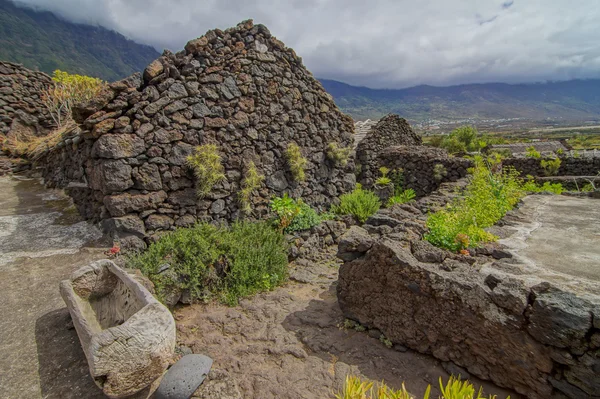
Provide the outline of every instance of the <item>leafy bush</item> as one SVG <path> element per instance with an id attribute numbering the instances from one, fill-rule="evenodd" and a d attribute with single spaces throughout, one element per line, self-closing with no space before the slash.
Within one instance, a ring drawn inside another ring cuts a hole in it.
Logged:
<path id="1" fill-rule="evenodd" d="M 306 178 L 305 173 L 305 169 L 307 162 L 306 158 L 303 157 L 299 146 L 294 143 L 290 143 L 287 148 L 286 155 L 290 169 L 295 180 L 302 183 Z"/>
<path id="2" fill-rule="evenodd" d="M 348 162 L 351 151 L 351 147 L 343 148 L 339 147 L 338 143 L 333 142 L 328 145 L 327 152 L 327 157 L 337 165 L 346 166 Z"/>
<path id="3" fill-rule="evenodd" d="M 372 382 L 361 381 L 360 377 L 351 376 L 347 376 L 341 393 L 335 394 L 335 399 L 415 399 L 415 396 L 409 393 L 403 383 L 401 389 L 397 390 L 392 389 L 382 382 L 375 387 Z M 463 381 L 458 377 L 451 376 L 446 384 L 444 384 L 442 378 L 439 379 L 440 389 L 442 395 L 438 399 L 487 399 L 483 396 L 483 387 L 476 391 L 472 383 L 468 381 Z M 431 391 L 431 386 L 427 386 L 423 398 L 430 399 Z M 497 396 L 489 396 L 488 399 L 495 399 Z"/>
<path id="4" fill-rule="evenodd" d="M 208 194 L 217 183 L 225 179 L 224 168 L 221 162 L 221 157 L 218 153 L 218 149 L 216 145 L 212 144 L 207 144 L 196 147 L 193 154 L 187 157 L 187 164 L 192 168 L 197 179 L 196 184 L 197 194 L 199 198 L 202 198 Z"/>
<path id="5" fill-rule="evenodd" d="M 518 203 L 525 193 L 517 172 L 511 168 L 495 173 L 491 171 L 494 166 L 478 155 L 475 159 L 476 165 L 473 169 L 470 183 L 465 190 L 464 196 L 445 208 L 429 215 L 427 221 L 428 232 L 424 237 L 430 242 L 436 246 L 454 251 L 460 251 L 471 245 L 476 246 L 480 243 L 492 241 L 496 238 L 483 229 L 493 225 Z"/>
<path id="6" fill-rule="evenodd" d="M 277 216 L 277 223 L 279 230 L 287 234 L 297 231 L 307 230 L 321 223 L 321 219 L 315 210 L 311 208 L 308 204 L 304 203 L 301 199 L 295 200 L 286 194 L 282 197 L 277 197 L 272 200 L 270 205 L 272 210 Z"/>
<path id="7" fill-rule="evenodd" d="M 532 176 L 528 176 L 522 186 L 523 191 L 531 193 L 549 192 L 555 194 L 560 194 L 565 191 L 561 183 L 555 183 L 545 182 L 541 186 L 536 184 Z"/>
<path id="8" fill-rule="evenodd" d="M 379 198 L 372 192 L 367 190 L 362 189 L 361 185 L 357 184 L 355 189 L 350 193 L 343 194 L 340 198 L 340 204 L 331 208 L 333 212 L 340 215 L 352 215 L 361 223 L 363 223 L 380 209 L 381 205 Z"/>
<path id="9" fill-rule="evenodd" d="M 537 159 L 541 158 L 541 156 L 540 152 L 536 150 L 534 146 L 531 146 L 526 149 L 526 157 L 531 158 Z"/>
<path id="10" fill-rule="evenodd" d="M 553 176 L 557 174 L 561 164 L 561 159 L 559 158 L 554 158 L 556 159 L 548 160 L 541 160 L 541 166 L 544 170 L 544 174 L 547 176 Z"/>
<path id="11" fill-rule="evenodd" d="M 279 285 L 287 278 L 287 254 L 284 237 L 265 222 L 238 222 L 227 228 L 201 223 L 191 228 L 182 228 L 163 236 L 144 252 L 128 258 L 128 266 L 140 269 L 154 283 L 158 297 L 162 300 L 174 289 L 189 289 L 192 298 L 205 300 L 215 297 L 231 305 L 236 304 L 239 298 L 262 291 L 270 290 Z M 170 266 L 163 272 L 164 265 Z"/>
<path id="12" fill-rule="evenodd" d="M 71 74 L 59 70 L 55 70 L 52 79 L 54 84 L 50 87 L 42 92 L 42 100 L 50 115 L 59 128 L 67 121 L 71 120 L 71 113 L 73 105 L 79 102 L 87 101 L 95 97 L 106 84 L 106 83 L 99 79 L 81 75 Z"/>
<path id="13" fill-rule="evenodd" d="M 389 199 L 386 205 L 388 207 L 390 207 L 396 204 L 402 204 L 407 203 L 411 201 L 415 198 L 416 198 L 416 194 L 414 190 L 412 189 L 409 189 L 402 191 L 399 193 L 395 193 L 395 195 L 389 198 Z"/>
<path id="14" fill-rule="evenodd" d="M 243 180 L 241 189 L 239 193 L 239 198 L 241 206 L 242 211 L 247 214 L 251 213 L 251 207 L 250 200 L 253 192 L 259 188 L 264 179 L 264 175 L 259 174 L 254 162 L 250 161 L 248 166 Z"/>
<path id="15" fill-rule="evenodd" d="M 381 172 L 381 177 L 377 178 L 375 182 L 377 186 L 383 187 L 387 186 L 392 183 L 392 181 L 388 176 L 390 169 L 384 166 L 379 168 L 380 174 Z"/>
<path id="16" fill-rule="evenodd" d="M 455 129 L 447 136 L 440 136 L 440 138 L 432 140 L 433 145 L 446 149 L 449 153 L 454 154 L 464 152 L 478 151 L 483 147 L 488 144 L 484 137 L 478 133 L 475 127 L 469 126 L 462 126 Z"/>

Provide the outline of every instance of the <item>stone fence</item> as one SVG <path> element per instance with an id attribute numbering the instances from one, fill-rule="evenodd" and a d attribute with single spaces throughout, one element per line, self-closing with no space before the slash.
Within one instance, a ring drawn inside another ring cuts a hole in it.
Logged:
<path id="1" fill-rule="evenodd" d="M 556 176 L 596 176 L 600 171 L 600 158 L 592 157 L 561 157 L 561 164 Z M 553 158 L 510 158 L 503 160 L 503 166 L 511 166 L 521 173 L 523 177 L 528 175 L 537 176 L 544 176 L 545 172 L 541 165 L 543 159 L 550 160 Z"/>

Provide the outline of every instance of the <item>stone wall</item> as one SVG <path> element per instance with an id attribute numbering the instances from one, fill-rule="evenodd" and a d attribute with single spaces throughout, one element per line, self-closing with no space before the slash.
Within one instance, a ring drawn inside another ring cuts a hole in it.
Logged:
<path id="1" fill-rule="evenodd" d="M 30 70 L 18 64 L 0 61 L 0 141 L 7 136 L 19 134 L 25 134 L 29 136 L 42 136 L 52 127 L 53 122 L 41 100 L 41 92 L 51 86 L 51 79 L 47 74 Z"/>
<path id="2" fill-rule="evenodd" d="M 338 257 L 345 261 L 340 270 L 337 292 L 340 306 L 345 316 L 360 323 L 367 328 L 379 330 L 392 342 L 435 357 L 443 362 L 452 362 L 478 377 L 491 380 L 497 385 L 511 388 L 531 399 L 564 398 L 595 398 L 600 396 L 600 383 L 597 377 L 600 361 L 600 288 L 597 283 L 569 277 L 566 284 L 551 283 L 540 277 L 538 269 L 516 262 L 507 251 L 495 246 L 481 248 L 470 256 L 457 255 L 434 247 L 421 238 L 425 230 L 426 215 L 417 202 L 416 206 L 402 205 L 383 210 L 368 220 L 363 227 L 353 226 L 340 240 Z"/>
<path id="3" fill-rule="evenodd" d="M 565 157 L 561 159 L 561 164 L 557 174 L 559 176 L 596 176 L 600 171 L 600 158 L 585 158 Z M 541 166 L 541 159 L 529 158 L 511 158 L 503 160 L 503 166 L 512 166 L 524 176 L 530 175 L 535 176 L 544 176 L 544 170 Z"/>
<path id="4" fill-rule="evenodd" d="M 137 246 L 141 246 L 141 238 L 153 236 L 157 231 L 190 224 L 199 219 L 230 221 L 241 216 L 238 192 L 250 161 L 254 162 L 265 180 L 251 199 L 252 217 L 263 217 L 268 211 L 268 201 L 287 192 L 316 207 L 328 206 L 334 199 L 355 186 L 353 161 L 342 167 L 328 159 L 326 153 L 330 142 L 344 148 L 353 146 L 353 121 L 341 113 L 319 83 L 305 68 L 294 52 L 272 36 L 264 26 L 246 21 L 226 31 L 213 30 L 187 44 L 184 51 L 174 54 L 167 51 L 147 67 L 142 77 L 136 76 L 111 84 L 93 103 L 81 105 L 74 110 L 74 116 L 81 129 L 63 142 L 61 147 L 46 155 L 44 177 L 50 185 L 69 188 L 84 217 L 100 221 L 121 240 Z M 199 144 L 217 144 L 225 168 L 226 180 L 216 185 L 206 197 L 199 199 L 196 193 L 194 172 L 186 166 L 186 159 Z M 295 181 L 284 153 L 290 143 L 296 143 L 307 161 L 305 182 Z"/>

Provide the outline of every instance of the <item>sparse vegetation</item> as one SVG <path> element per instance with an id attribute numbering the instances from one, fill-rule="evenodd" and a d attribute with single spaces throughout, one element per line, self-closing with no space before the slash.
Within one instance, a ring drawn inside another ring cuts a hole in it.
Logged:
<path id="1" fill-rule="evenodd" d="M 346 166 L 348 162 L 350 154 L 352 149 L 349 147 L 343 148 L 339 147 L 338 143 L 333 142 L 328 145 L 327 150 L 327 157 L 337 165 Z"/>
<path id="2" fill-rule="evenodd" d="M 412 189 L 409 189 L 405 190 L 400 190 L 400 192 L 397 191 L 394 195 L 395 196 L 390 197 L 386 205 L 388 207 L 390 207 L 397 204 L 402 204 L 407 203 L 415 199 L 416 198 L 416 194 L 414 190 Z"/>
<path id="3" fill-rule="evenodd" d="M 342 391 L 334 396 L 337 399 L 416 399 L 416 397 L 407 391 L 403 382 L 401 389 L 395 390 L 389 387 L 383 382 L 375 384 L 371 382 L 363 381 L 358 377 L 354 376 L 347 376 Z M 487 397 L 483 396 L 483 389 L 481 386 L 477 392 L 471 382 L 467 381 L 463 381 L 458 377 L 451 376 L 445 385 L 442 378 L 439 379 L 440 390 L 442 394 L 438 399 L 496 399 L 496 395 L 491 395 Z M 428 386 L 423 395 L 423 399 L 430 399 L 431 391 L 431 386 Z"/>
<path id="4" fill-rule="evenodd" d="M 295 180 L 299 182 L 305 181 L 306 177 L 305 173 L 305 169 L 307 162 L 306 158 L 304 158 L 298 145 L 294 143 L 290 143 L 287 148 L 286 155 L 290 169 Z"/>
<path id="5" fill-rule="evenodd" d="M 273 198 L 270 205 L 272 211 L 277 215 L 276 224 L 279 230 L 287 234 L 295 232 L 309 229 L 321 223 L 321 218 L 314 209 L 300 199 L 296 200 L 285 194 L 283 195 L 285 196 Z"/>
<path id="6" fill-rule="evenodd" d="M 54 84 L 46 90 L 41 93 L 43 103 L 48 110 L 53 120 L 59 128 L 71 119 L 71 111 L 74 104 L 80 102 L 89 100 L 95 97 L 106 84 L 106 83 L 99 79 L 91 77 L 67 73 L 59 70 L 55 70 L 52 79 Z"/>
<path id="7" fill-rule="evenodd" d="M 191 228 L 183 228 L 167 234 L 151 245 L 145 252 L 131 256 L 128 260 L 128 266 L 140 269 L 154 283 L 159 299 L 164 300 L 172 290 L 189 290 L 191 297 L 200 300 L 218 299 L 230 305 L 237 304 L 238 299 L 261 291 L 271 290 L 287 279 L 287 254 L 284 237 L 266 222 L 236 222 L 229 228 L 216 226 L 206 223 L 201 223 Z"/>
<path id="8" fill-rule="evenodd" d="M 553 158 L 555 159 L 544 160 L 546 159 L 541 160 L 540 166 L 544 169 L 544 174 L 547 176 L 555 176 L 558 172 L 561 165 L 561 159 L 559 158 Z"/>
<path id="9" fill-rule="evenodd" d="M 331 208 L 333 212 L 340 215 L 353 215 L 360 223 L 364 223 L 366 220 L 380 209 L 381 205 L 379 198 L 372 192 L 368 190 L 364 190 L 360 184 L 357 184 L 355 189 L 350 193 L 343 194 L 340 198 L 340 204 Z"/>
<path id="10" fill-rule="evenodd" d="M 518 172 L 511 168 L 496 173 L 492 172 L 493 164 L 479 156 L 475 160 L 476 165 L 473 169 L 470 183 L 465 190 L 463 197 L 441 210 L 429 215 L 427 222 L 429 231 L 424 237 L 436 246 L 455 251 L 463 250 L 470 246 L 476 246 L 481 243 L 495 240 L 495 237 L 483 229 L 493 225 L 518 203 L 525 193 L 522 187 L 522 182 L 518 177 Z"/>
<path id="11" fill-rule="evenodd" d="M 14 156 L 23 157 L 30 159 L 35 160 L 47 150 L 53 148 L 63 139 L 64 135 L 71 131 L 76 127 L 75 123 L 73 121 L 69 121 L 60 128 L 57 128 L 47 135 L 42 137 L 17 134 L 13 135 L 5 139 L 2 143 L 2 151 L 6 152 Z"/>
<path id="12" fill-rule="evenodd" d="M 375 184 L 380 187 L 385 187 L 391 184 L 392 182 L 391 178 L 387 176 L 389 175 L 390 169 L 384 166 L 383 166 L 379 168 L 381 175 L 380 177 L 376 179 Z"/>
<path id="13" fill-rule="evenodd" d="M 215 185 L 225 179 L 224 168 L 222 164 L 221 156 L 219 155 L 217 146 L 213 144 L 205 144 L 195 148 L 194 153 L 187 158 L 187 165 L 192 168 L 196 177 L 196 188 L 198 197 L 201 198 L 205 197 L 212 189 Z"/>
<path id="14" fill-rule="evenodd" d="M 252 213 L 251 204 L 250 200 L 253 192 L 259 188 L 261 184 L 264 180 L 264 175 L 259 174 L 254 162 L 250 161 L 246 170 L 241 189 L 239 193 L 239 198 L 242 211 L 247 214 Z"/>

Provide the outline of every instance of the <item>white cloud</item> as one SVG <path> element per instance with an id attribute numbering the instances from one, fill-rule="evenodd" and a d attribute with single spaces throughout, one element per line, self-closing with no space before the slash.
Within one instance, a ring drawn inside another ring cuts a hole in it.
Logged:
<path id="1" fill-rule="evenodd" d="M 600 11 L 598 0 L 371 0 L 48 0 L 19 0 L 24 3 L 55 12 L 70 20 L 99 24 L 118 31 L 139 42 L 161 48 L 180 49 L 188 41 L 215 27 L 223 29 L 249 18 L 266 25 L 274 35 L 296 50 L 310 70 L 317 76 L 373 87 L 403 87 L 421 84 L 445 85 L 449 84 L 492 81 L 519 82 L 594 77 L 600 77 L 600 31 L 597 27 Z"/>

